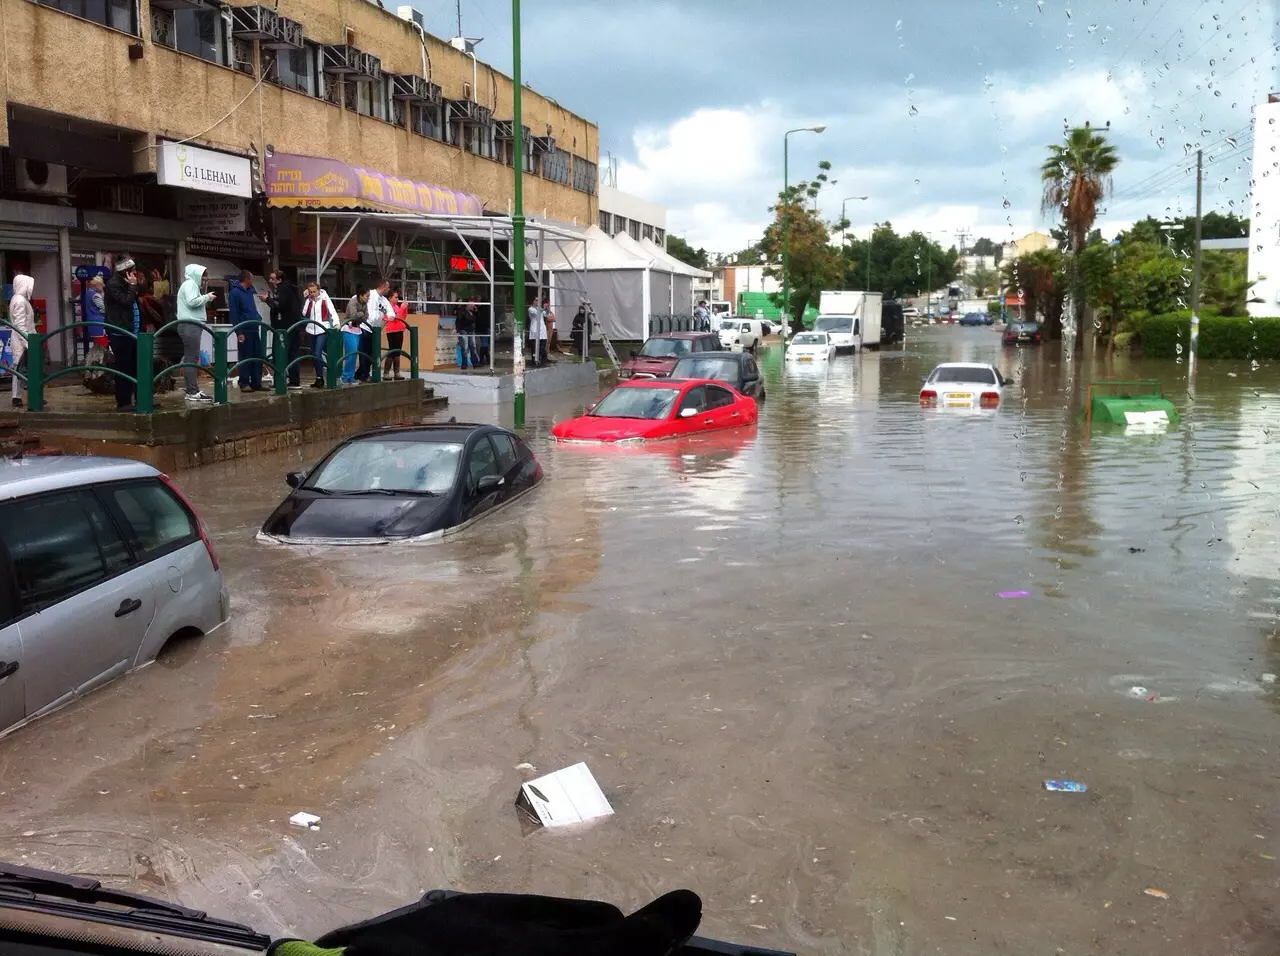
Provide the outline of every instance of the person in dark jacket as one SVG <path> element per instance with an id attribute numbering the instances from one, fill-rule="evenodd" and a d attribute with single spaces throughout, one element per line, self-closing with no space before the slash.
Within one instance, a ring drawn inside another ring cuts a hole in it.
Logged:
<path id="1" fill-rule="evenodd" d="M 246 325 L 236 330 L 239 368 L 239 384 L 242 391 L 249 392 L 262 390 L 262 363 L 258 361 L 245 362 L 249 359 L 261 359 L 265 357 L 261 335 L 261 327 L 257 325 Z M 248 322 L 259 322 L 260 318 L 255 301 L 256 293 L 252 283 L 253 275 L 248 269 L 240 273 L 238 282 L 231 285 L 228 292 L 229 320 L 233 327 Z"/>
<path id="2" fill-rule="evenodd" d="M 137 301 L 137 287 L 140 278 L 134 260 L 124 255 L 116 263 L 114 271 L 104 288 L 106 330 L 115 368 L 130 376 L 135 376 L 137 369 L 137 347 L 136 336 L 139 326 L 139 309 Z M 129 412 L 134 410 L 135 383 L 120 374 L 114 375 L 116 411 Z"/>
<path id="3" fill-rule="evenodd" d="M 268 281 L 271 289 L 266 300 L 271 309 L 271 323 L 273 330 L 278 330 L 285 336 L 287 360 L 290 364 L 287 376 L 289 388 L 300 388 L 300 364 L 294 364 L 301 354 L 301 328 L 291 328 L 301 321 L 303 304 L 299 290 L 278 270 L 269 274 Z"/>

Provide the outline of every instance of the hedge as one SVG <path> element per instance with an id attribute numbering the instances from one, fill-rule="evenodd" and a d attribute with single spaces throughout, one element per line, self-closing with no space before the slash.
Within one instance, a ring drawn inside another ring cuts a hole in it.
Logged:
<path id="1" fill-rule="evenodd" d="M 1280 359 L 1280 317 L 1222 316 L 1201 312 L 1198 354 L 1201 359 Z M 1148 357 L 1173 358 L 1177 356 L 1177 347 L 1180 342 L 1185 356 L 1190 344 L 1190 311 L 1152 316 L 1142 319 L 1137 329 L 1143 355 Z"/>

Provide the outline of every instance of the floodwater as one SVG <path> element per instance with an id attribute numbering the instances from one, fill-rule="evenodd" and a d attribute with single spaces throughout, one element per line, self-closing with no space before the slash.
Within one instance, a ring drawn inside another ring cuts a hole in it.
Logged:
<path id="1" fill-rule="evenodd" d="M 1175 363 L 1066 363 L 1057 348 L 1002 353 L 992 328 L 913 331 L 906 351 L 869 354 L 781 374 L 777 352 L 764 355 L 769 394 L 757 430 L 633 449 L 550 446 L 547 429 L 588 397 L 531 403 L 530 438 L 549 478 L 537 492 L 447 544 L 403 550 L 302 553 L 256 544 L 255 529 L 284 491 L 283 472 L 314 462 L 318 447 L 179 475 L 212 527 L 234 601 L 231 625 L 0 743 L 0 859 L 81 873 L 283 933 L 316 934 L 445 886 L 605 898 L 630 909 L 668 889 L 689 886 L 704 897 L 703 933 L 803 953 L 1273 953 L 1280 947 L 1277 728 L 1280 604 L 1280 370 L 1244 362 L 1201 365 L 1192 395 Z M 575 830 L 530 830 L 511 805 L 528 763 L 545 773 L 585 759 L 617 814 Z M 1165 435 L 1086 430 L 1075 418 L 1088 379 L 1158 376 L 1186 419 Z M 916 406 L 921 378 L 936 361 L 992 359 L 1017 380 L 998 413 L 950 413 Z M 1087 794 L 1045 792 L 1046 777 L 1086 782 Z M 298 809 L 322 816 L 315 833 L 287 825 Z"/>

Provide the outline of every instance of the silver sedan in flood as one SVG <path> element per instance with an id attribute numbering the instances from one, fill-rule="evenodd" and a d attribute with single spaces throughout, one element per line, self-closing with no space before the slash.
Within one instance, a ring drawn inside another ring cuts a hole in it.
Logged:
<path id="1" fill-rule="evenodd" d="M 83 456 L 38 456 L 0 461 L 0 735 L 56 709 L 131 670 L 149 664 L 171 638 L 208 634 L 227 621 L 229 601 L 212 544 L 201 520 L 167 476 L 138 461 Z"/>

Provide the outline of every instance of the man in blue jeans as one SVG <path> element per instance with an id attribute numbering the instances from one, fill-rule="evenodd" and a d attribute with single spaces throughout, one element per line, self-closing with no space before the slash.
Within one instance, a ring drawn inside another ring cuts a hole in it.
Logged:
<path id="1" fill-rule="evenodd" d="M 265 358 L 265 354 L 261 337 L 261 325 L 251 325 L 236 329 L 239 369 L 239 384 L 242 392 L 262 391 L 262 363 L 257 361 L 247 362 L 245 360 Z M 240 273 L 238 283 L 231 286 L 228 292 L 229 319 L 234 328 L 244 322 L 259 322 L 260 318 L 256 304 L 256 291 L 252 284 L 252 273 L 247 269 Z"/>

